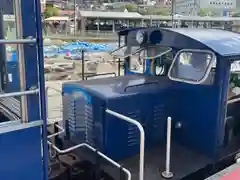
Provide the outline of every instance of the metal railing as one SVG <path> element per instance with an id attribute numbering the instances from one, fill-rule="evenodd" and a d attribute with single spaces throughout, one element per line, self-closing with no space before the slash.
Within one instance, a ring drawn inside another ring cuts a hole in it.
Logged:
<path id="1" fill-rule="evenodd" d="M 82 143 L 68 148 L 63 150 L 61 150 L 49 140 L 54 137 L 55 137 L 64 133 L 66 131 L 63 128 L 57 125 L 56 126 L 60 131 L 55 133 L 48 136 L 48 142 L 47 140 L 48 145 L 54 149 L 57 153 L 61 154 L 65 154 L 73 151 L 79 148 L 86 147 L 92 151 L 95 152 L 110 163 L 118 168 L 121 168 L 126 174 L 128 178 L 127 179 L 127 180 L 131 180 L 131 175 L 130 171 L 125 168 L 122 168 L 122 166 L 107 156 L 102 153 L 98 151 L 94 148 L 88 144 L 86 143 Z"/>
<path id="2" fill-rule="evenodd" d="M 87 143 L 82 143 L 66 149 L 62 150 L 61 150 L 52 142 L 49 140 L 51 139 L 64 133 L 65 133 L 65 129 L 60 126 L 56 124 L 56 122 L 60 122 L 62 121 L 62 117 L 61 116 L 55 117 L 51 117 L 48 112 L 52 111 L 54 109 L 49 108 L 49 104 L 48 103 L 49 101 L 46 102 L 47 110 L 47 114 L 49 118 L 48 119 L 48 123 L 49 125 L 54 124 L 57 128 L 59 131 L 52 134 L 48 135 L 48 145 L 54 149 L 57 153 L 61 154 L 65 154 L 73 151 L 79 148 L 86 147 L 91 150 L 98 153 L 100 156 L 118 168 L 121 168 L 126 174 L 128 178 L 126 179 L 131 180 L 131 173 L 126 168 L 122 168 L 122 167 L 122 166 L 107 156 L 102 153 L 98 151 Z M 51 97 L 58 96 L 62 96 L 62 94 L 60 90 L 47 86 L 46 89 L 46 98 L 48 101 L 49 96 Z M 59 111 L 61 111 L 63 107 L 62 108 L 62 103 L 59 104 L 61 105 L 56 108 L 56 106 L 54 110 Z M 49 90 L 52 90 L 56 93 L 52 93 L 51 95 L 49 95 Z M 50 152 L 52 151 L 51 149 Z"/>
<path id="3" fill-rule="evenodd" d="M 18 117 L 15 117 L 14 120 L 10 119 L 10 121 L 6 123 L 7 122 L 0 123 L 0 125 L 1 127 L 0 132 L 0 134 L 6 133 L 19 130 L 36 126 L 38 126 L 42 125 L 42 120 L 38 120 L 31 122 L 30 123 L 27 119 L 23 120 L 25 119 L 18 120 Z M 24 91 L 18 92 L 6 93 L 0 94 L 0 98 L 18 97 L 20 96 L 23 97 L 23 96 L 25 97 L 28 95 L 35 95 L 39 94 L 39 89 L 35 89 L 33 90 Z M 13 114 L 9 111 L 9 110 L 2 105 L 1 107 L 5 113 Z M 3 126 L 2 127 L 1 125 L 5 125 Z M 18 122 L 20 123 L 15 123 Z M 25 106 L 24 108 L 26 108 Z"/>
<path id="4" fill-rule="evenodd" d="M 50 149 L 50 151 L 54 150 L 56 152 L 60 154 L 65 154 L 75 150 L 79 148 L 86 147 L 91 150 L 95 152 L 103 158 L 118 168 L 121 168 L 121 165 L 120 165 L 116 162 L 86 143 L 81 143 L 63 150 L 59 149 L 54 143 L 49 140 L 53 138 L 60 135 L 65 133 L 65 129 L 59 125 L 55 124 L 56 122 L 60 122 L 62 121 L 62 117 L 58 116 L 60 117 L 55 117 L 50 119 L 48 122 L 50 124 L 54 124 L 57 128 L 59 131 L 47 136 L 48 140 L 48 145 L 53 149 Z M 144 170 L 145 138 L 145 133 L 142 125 L 137 121 L 133 119 L 113 111 L 109 109 L 106 109 L 105 112 L 109 114 L 134 125 L 137 127 L 140 133 L 140 148 L 139 169 L 139 180 L 144 180 Z M 172 121 L 171 117 L 168 117 L 167 122 L 167 134 L 166 139 L 167 137 L 166 150 L 166 154 L 165 171 L 161 173 L 164 178 L 169 178 L 173 177 L 173 173 L 170 170 L 170 164 L 171 142 L 171 133 Z M 57 93 L 51 95 L 62 96 L 62 94 L 60 90 L 50 87 L 46 87 L 46 95 L 48 95 L 48 91 L 51 89 Z M 128 180 L 131 180 L 131 175 L 130 171 L 124 168 L 122 168 L 125 173 L 127 174 L 128 178 Z M 59 108 L 56 109 L 56 111 L 61 111 L 62 107 L 63 109 L 61 102 Z M 49 107 L 47 111 L 53 111 Z M 58 118 L 55 121 L 54 118 Z M 47 107 L 48 107 L 48 103 L 47 102 Z M 180 129 L 181 125 L 179 125 Z"/>
<path id="5" fill-rule="evenodd" d="M 170 161 L 171 145 L 171 131 L 172 123 L 172 119 L 173 118 L 169 117 L 167 119 L 167 136 L 166 151 L 166 159 L 165 170 L 166 171 L 162 172 L 162 176 L 167 179 L 169 179 L 173 177 L 173 173 L 170 170 Z"/>
<path id="6" fill-rule="evenodd" d="M 127 121 L 127 122 L 132 124 L 136 126 L 138 129 L 140 133 L 140 150 L 139 167 L 139 180 L 144 180 L 144 158 L 145 154 L 144 156 L 145 142 L 145 133 L 142 125 L 137 121 L 133 119 L 118 113 L 108 109 L 106 109 L 106 113 L 110 114 L 111 115 L 119 118 L 120 119 Z"/>
<path id="7" fill-rule="evenodd" d="M 86 30 L 84 33 L 84 35 L 79 31 L 75 33 L 68 30 L 62 30 L 50 29 L 46 29 L 48 30 L 44 31 L 44 36 L 47 37 L 65 37 L 69 36 L 72 37 L 82 37 L 97 38 L 99 37 L 104 38 L 108 38 L 117 39 L 117 35 L 116 32 L 109 31 L 105 31 L 89 30 L 90 31 Z"/>

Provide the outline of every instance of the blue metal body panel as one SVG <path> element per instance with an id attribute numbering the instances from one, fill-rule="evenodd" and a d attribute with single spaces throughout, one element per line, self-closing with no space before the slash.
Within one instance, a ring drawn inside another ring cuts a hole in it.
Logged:
<path id="1" fill-rule="evenodd" d="M 76 112 L 82 111 L 84 99 L 74 95 L 73 94 L 79 91 L 84 91 L 85 100 L 89 99 L 87 104 L 91 104 L 91 117 L 81 124 L 81 135 L 86 135 L 86 131 L 83 127 L 85 122 L 90 122 L 91 126 L 91 133 L 92 143 L 106 154 L 116 160 L 130 156 L 138 152 L 139 135 L 135 128 L 120 120 L 112 116 L 106 114 L 104 110 L 107 108 L 138 120 L 144 127 L 146 134 L 146 146 L 159 145 L 164 141 L 164 137 L 166 130 L 166 122 L 167 116 L 171 116 L 174 124 L 178 122 L 182 122 L 182 129 L 173 128 L 173 135 L 172 140 L 213 159 L 219 158 L 220 151 L 224 148 L 223 144 L 225 133 L 225 122 L 227 106 L 227 98 L 230 67 L 231 60 L 239 59 L 240 49 L 230 46 L 234 44 L 240 39 L 240 35 L 226 31 L 210 29 L 160 29 L 162 36 L 162 40 L 160 45 L 173 48 L 174 55 L 181 49 L 203 49 L 213 51 L 217 57 L 217 66 L 213 84 L 208 84 L 194 85 L 170 81 L 167 77 L 156 77 L 146 76 L 147 73 L 131 75 L 133 73 L 125 69 L 126 77 L 120 77 L 109 79 L 104 79 L 92 80 L 75 83 L 67 83 L 63 85 L 63 91 L 71 96 L 75 108 L 71 115 L 72 118 L 66 113 L 71 110 L 65 110 L 65 120 L 71 119 L 72 123 L 76 125 L 84 117 L 83 113 L 77 117 Z M 152 79 L 158 83 L 154 85 L 145 84 L 146 80 Z M 126 35 L 129 31 L 125 30 L 119 33 L 121 35 Z M 125 89 L 133 83 L 138 86 Z M 220 41 L 213 34 L 219 34 Z M 74 126 L 71 131 L 79 131 Z M 81 138 L 74 136 L 75 142 Z M 91 141 L 86 138 L 80 139 L 90 142 Z M 65 102 L 64 108 L 68 106 Z M 132 29 L 130 31 L 134 31 L 138 29 Z"/>
<path id="2" fill-rule="evenodd" d="M 173 123 L 182 122 L 182 129 L 173 129 L 173 140 L 178 142 L 181 144 L 186 146 L 191 149 L 207 155 L 211 157 L 214 155 L 217 146 L 216 141 L 216 135 L 218 131 L 218 108 L 219 95 L 215 92 L 217 92 L 217 86 L 210 86 L 181 84 L 176 83 L 174 89 L 172 96 L 172 101 L 175 101 L 175 103 L 172 107 L 172 111 L 171 115 L 173 119 Z"/>
<path id="3" fill-rule="evenodd" d="M 108 108 L 137 120 L 143 124 L 146 132 L 146 147 L 162 143 L 164 141 L 165 127 L 168 112 L 167 107 L 168 100 L 167 102 L 168 93 L 167 88 L 172 85 L 168 79 L 163 79 L 159 80 L 159 77 L 134 75 L 130 76 L 93 80 L 79 82 L 65 83 L 63 86 L 64 100 L 63 98 L 64 115 L 64 120 L 68 120 L 67 128 L 70 132 L 70 139 L 78 143 L 84 140 L 90 143 L 107 155 L 116 160 L 122 159 L 128 157 L 137 153 L 139 149 L 139 134 L 136 127 L 112 116 L 107 115 L 104 108 Z M 68 107 L 70 103 L 74 109 Z M 160 100 L 155 100 L 157 96 Z M 83 137 L 75 137 L 79 135 Z"/>
<path id="4" fill-rule="evenodd" d="M 222 56 L 239 56 L 240 52 L 240 38 L 239 34 L 233 32 L 216 29 L 202 29 L 182 28 L 179 28 L 175 29 L 171 29 L 172 32 L 176 32 L 177 34 L 181 34 L 188 38 L 189 39 L 190 38 L 201 43 L 202 43 L 203 46 L 207 46 L 207 48 L 211 49 Z"/>
<path id="5" fill-rule="evenodd" d="M 43 59 L 42 34 L 40 2 L 39 0 L 35 0 L 31 1 L 27 0 L 22 0 L 21 3 L 22 24 L 23 32 L 23 38 L 33 37 L 37 40 L 36 44 L 24 44 L 25 71 L 26 75 L 26 85 L 25 89 L 29 90 L 33 88 L 39 88 L 40 92 L 40 96 L 37 94 L 27 96 L 28 120 L 30 122 L 42 120 L 43 122 L 43 126 L 38 126 L 31 128 L 26 128 L 19 130 L 14 129 L 15 123 L 11 124 L 13 131 L 6 133 L 0 133 L 0 140 L 1 152 L 0 175 L 1 179 L 8 180 L 48 180 L 48 156 L 47 133 L 47 122 L 46 117 L 45 96 L 44 73 Z M 4 93 L 9 92 L 20 91 L 19 86 L 19 75 L 17 70 L 17 61 L 8 61 L 8 71 L 12 73 L 13 77 L 12 76 L 13 83 L 10 83 L 8 89 L 4 90 Z M 4 14 L 9 14 L 13 12 L 13 1 L 4 0 L 0 2 L 0 9 L 3 9 Z M 4 102 L 12 103 L 12 98 L 5 98 L 1 103 L 9 108 L 13 104 L 4 104 Z M 10 110 L 14 111 L 11 107 Z"/>
<path id="6" fill-rule="evenodd" d="M 173 118 L 173 123 L 182 122 L 183 128 L 179 129 L 173 129 L 173 141 L 178 142 L 192 149 L 211 157 L 215 155 L 219 146 L 218 139 L 219 128 L 220 126 L 218 121 L 220 114 L 218 103 L 219 104 L 218 84 L 214 85 L 191 85 L 180 83 L 174 83 L 167 79 L 156 77 L 136 75 L 123 77 L 93 80 L 74 83 L 65 83 L 63 86 L 64 98 L 68 96 L 68 100 L 64 99 L 64 120 L 69 120 L 68 128 L 71 135 L 70 139 L 77 143 L 86 141 L 97 147 L 109 156 L 116 160 L 128 157 L 138 152 L 139 146 L 139 133 L 135 127 L 127 123 L 105 113 L 104 110 L 108 108 L 115 111 L 137 120 L 143 125 L 146 133 L 146 147 L 151 147 L 155 145 L 159 145 L 164 142 L 164 136 L 166 133 L 166 120 L 169 115 Z M 128 87 L 131 83 L 136 85 L 142 84 L 142 86 L 131 87 L 124 93 L 124 88 Z M 158 83 L 150 85 L 144 83 L 151 79 Z M 68 105 L 72 102 L 72 108 Z"/>
<path id="7" fill-rule="evenodd" d="M 1 161 L 0 166 L 0 171 L 1 179 L 4 180 L 43 180 L 43 171 L 41 151 L 41 140 L 40 127 L 33 127 L 35 128 L 30 128 L 3 134 L 0 135 L 0 146 L 2 147 L 0 150 L 0 157 Z"/>
<path id="8" fill-rule="evenodd" d="M 227 57 L 235 56 L 236 58 L 239 57 L 240 53 L 240 37 L 239 33 L 229 32 L 231 31 L 226 31 L 218 29 L 202 29 L 196 28 L 198 29 L 192 28 L 132 28 L 134 29 L 129 29 L 119 32 L 119 35 L 125 36 L 129 34 L 128 33 L 132 31 L 136 31 L 140 29 L 144 29 L 150 31 L 152 29 L 157 29 L 161 31 L 162 35 L 162 39 L 160 43 L 162 46 L 166 46 L 178 49 L 207 49 L 212 50 L 218 54 L 222 56 Z"/>
<path id="9" fill-rule="evenodd" d="M 27 85 L 26 89 L 29 89 L 33 87 L 38 87 L 38 50 L 36 46 L 37 45 L 24 44 L 25 67 L 26 73 L 26 85 Z M 33 1 L 24 0 L 21 2 L 22 10 L 23 34 L 23 37 L 32 37 L 39 38 L 37 33 L 36 17 L 37 14 L 36 9 L 38 8 L 36 5 L 37 0 Z M 39 97 L 38 95 L 27 96 L 28 100 L 28 114 L 30 121 L 37 120 L 41 119 L 40 118 Z M 41 22 L 41 18 L 37 20 Z M 43 62 L 43 59 L 39 60 Z M 40 76 L 42 76 L 41 73 Z"/>

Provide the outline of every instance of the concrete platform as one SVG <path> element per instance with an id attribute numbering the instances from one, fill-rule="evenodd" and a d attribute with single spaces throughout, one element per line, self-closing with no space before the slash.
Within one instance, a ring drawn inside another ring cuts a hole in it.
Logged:
<path id="1" fill-rule="evenodd" d="M 240 163 L 236 163 L 229 167 L 210 177 L 204 180 L 240 180 Z"/>

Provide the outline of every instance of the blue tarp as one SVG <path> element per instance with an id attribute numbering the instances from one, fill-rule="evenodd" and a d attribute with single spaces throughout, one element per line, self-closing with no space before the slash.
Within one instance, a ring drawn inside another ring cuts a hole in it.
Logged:
<path id="1" fill-rule="evenodd" d="M 75 42 L 67 44 L 58 46 L 45 46 L 44 49 L 44 56 L 47 57 L 54 57 L 60 55 L 66 55 L 67 52 L 71 52 L 77 50 L 84 50 L 88 52 L 109 52 L 115 49 L 116 45 L 112 44 L 96 44 L 85 42 Z"/>

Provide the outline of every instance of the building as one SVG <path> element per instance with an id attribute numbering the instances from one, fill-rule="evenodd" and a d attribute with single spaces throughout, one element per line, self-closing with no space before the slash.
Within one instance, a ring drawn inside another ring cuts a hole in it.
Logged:
<path id="1" fill-rule="evenodd" d="M 40 0 L 41 6 L 41 12 L 45 12 L 44 11 L 46 7 L 46 0 Z"/>
<path id="2" fill-rule="evenodd" d="M 236 8 L 239 9 L 240 9 L 240 1 L 238 0 L 236 0 Z"/>
<path id="3" fill-rule="evenodd" d="M 240 0 L 175 0 L 175 5 L 176 13 L 186 15 L 198 15 L 200 11 L 200 9 L 210 9 L 214 11 L 218 14 L 221 15 L 225 12 L 227 11 L 231 11 L 236 8 L 236 2 Z M 239 1 L 238 3 L 240 3 Z"/>

